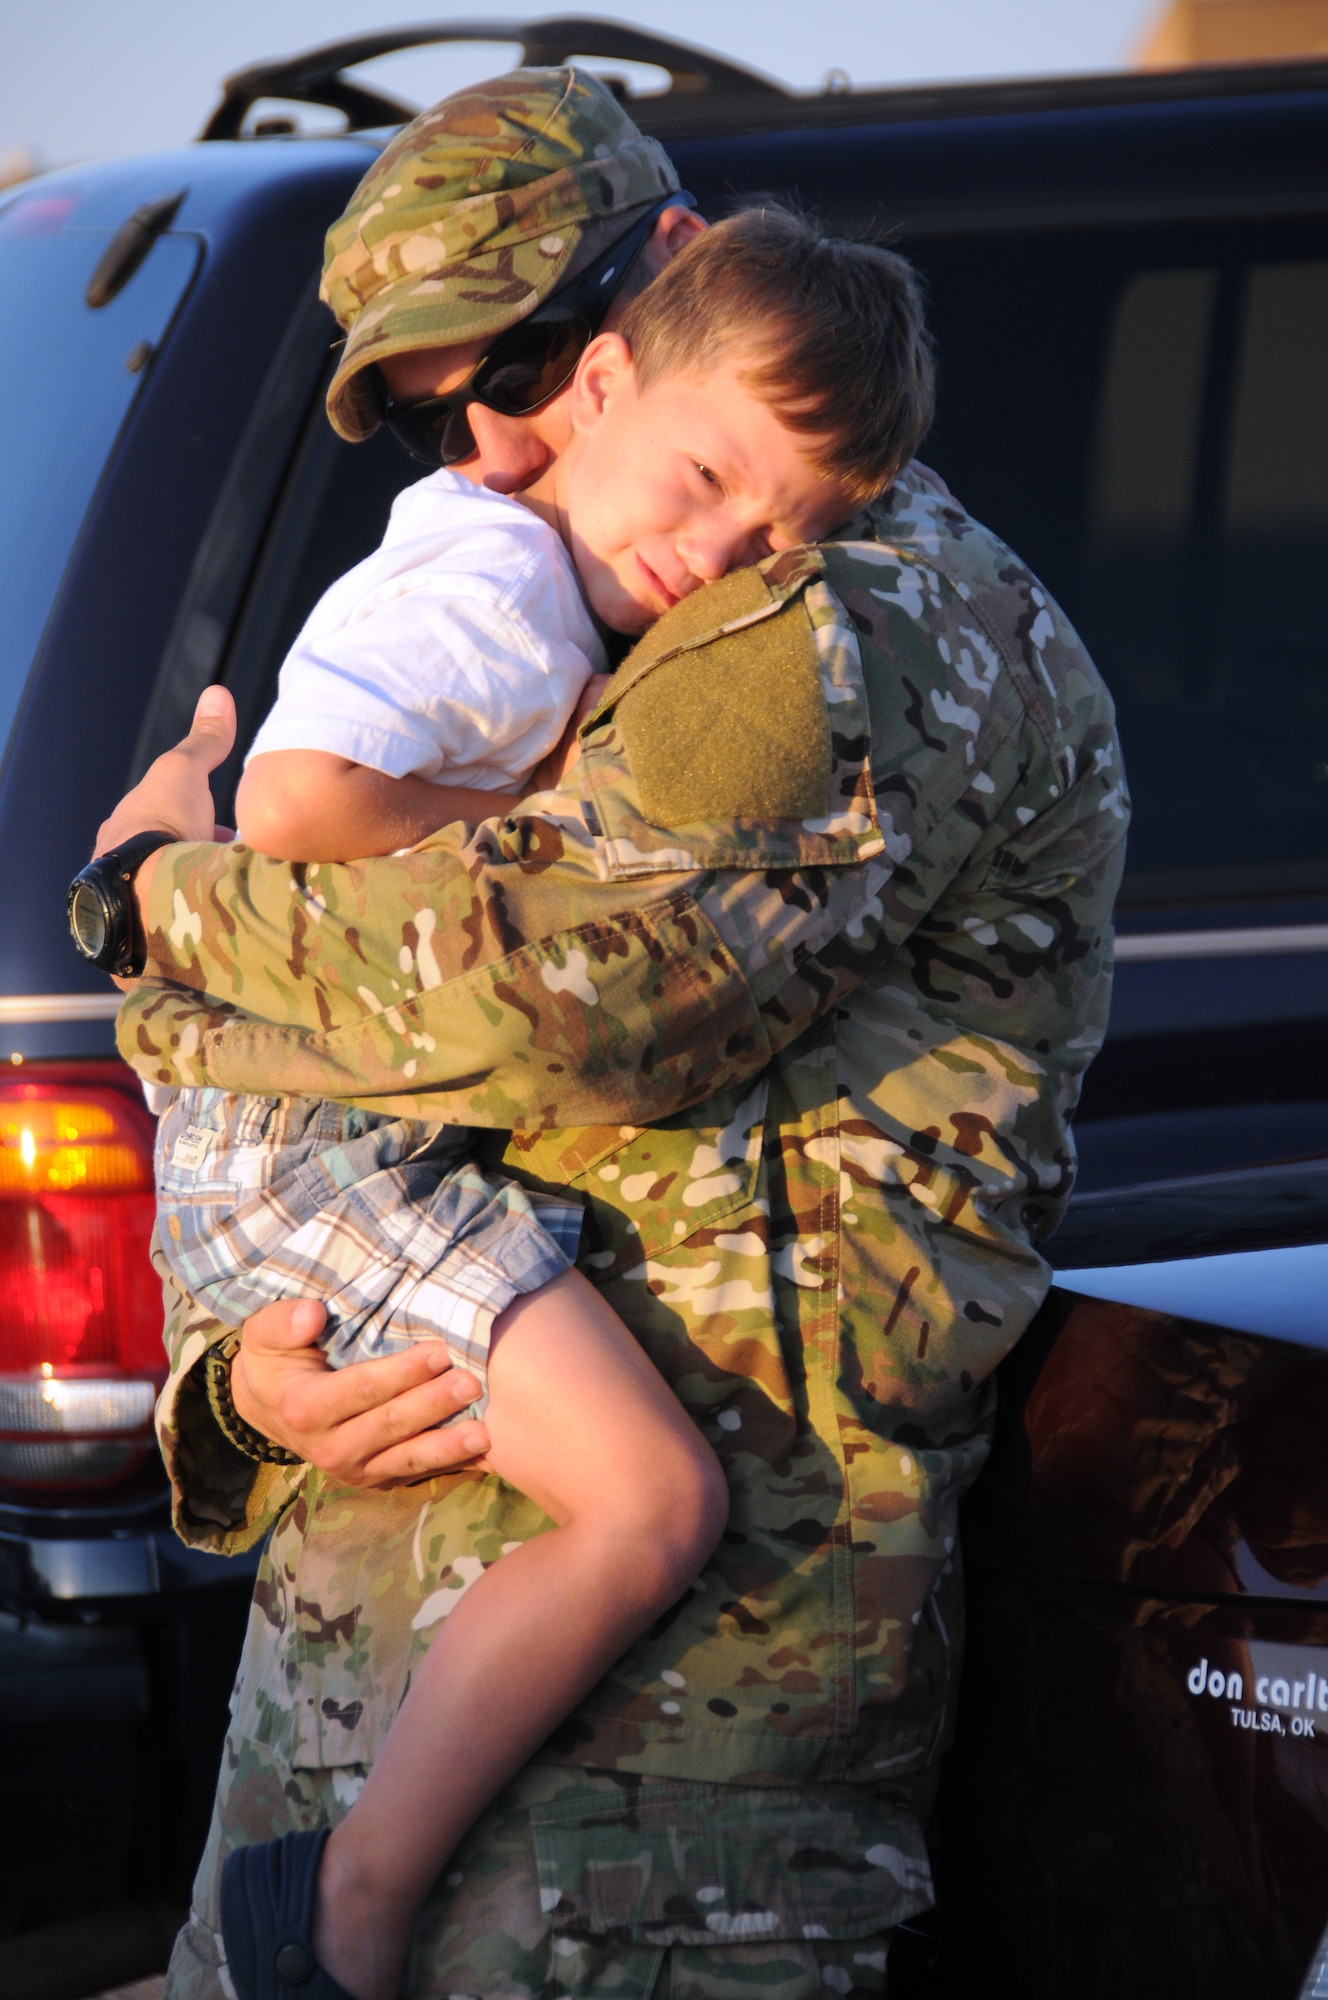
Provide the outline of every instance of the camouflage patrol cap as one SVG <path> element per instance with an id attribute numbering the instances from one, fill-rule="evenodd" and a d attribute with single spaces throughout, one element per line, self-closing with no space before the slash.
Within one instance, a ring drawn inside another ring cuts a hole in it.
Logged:
<path id="1" fill-rule="evenodd" d="M 362 372 L 384 356 L 493 335 L 527 316 L 585 260 L 576 255 L 588 235 L 602 238 L 605 219 L 633 213 L 678 188 L 678 178 L 663 148 L 638 130 L 607 87 L 588 71 L 568 68 L 519 70 L 452 95 L 405 127 L 361 181 L 342 217 L 327 233 L 321 296 L 349 334 L 326 401 L 334 429 L 351 442 L 367 437 L 378 424 L 377 385 Z"/>

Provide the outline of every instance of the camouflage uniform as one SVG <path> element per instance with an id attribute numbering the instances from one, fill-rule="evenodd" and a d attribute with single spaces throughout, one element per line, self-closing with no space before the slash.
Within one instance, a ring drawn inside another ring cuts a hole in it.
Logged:
<path id="1" fill-rule="evenodd" d="M 466 1841 L 421 1920 L 407 1993 L 514 1996 L 882 1993 L 889 1927 L 931 1900 L 918 1800 L 951 1723 L 962 1615 L 956 1507 L 987 1453 L 993 1370 L 1027 1324 L 1048 1282 L 1036 1245 L 1057 1222 L 1074 1176 L 1068 1117 L 1106 1021 L 1112 907 L 1128 815 L 1109 698 L 1064 618 L 1016 558 L 925 479 L 911 472 L 837 545 L 773 557 L 682 602 L 640 642 L 583 730 L 583 759 L 566 784 L 508 823 L 445 830 L 402 857 L 294 869 L 232 848 L 164 850 L 151 891 L 149 980 L 125 1003 L 119 1045 L 144 1078 L 326 1096 L 490 1129 L 489 1158 L 536 1189 L 573 1187 L 588 1203 L 581 1260 L 720 1453 L 733 1492 L 730 1525 L 693 1591 L 630 1650 Z M 433 1627 L 486 1565 L 543 1524 L 524 1497 L 472 1471 L 384 1495 L 346 1490 L 313 1469 L 254 1464 L 221 1435 L 200 1381 L 199 1358 L 225 1331 L 174 1297 L 161 1428 L 182 1536 L 198 1546 L 239 1551 L 269 1532 L 197 1915 L 176 1955 L 179 2000 L 214 2000 L 214 1869 L 224 1845 L 338 1815 L 353 1799 Z"/>

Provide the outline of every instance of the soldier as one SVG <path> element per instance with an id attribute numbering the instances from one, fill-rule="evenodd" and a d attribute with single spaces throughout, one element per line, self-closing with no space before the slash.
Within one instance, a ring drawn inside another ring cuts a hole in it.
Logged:
<path id="1" fill-rule="evenodd" d="M 1047 592 L 994 537 L 916 468 L 826 546 L 773 557 L 683 600 L 637 645 L 582 734 L 582 760 L 549 811 L 447 830 L 406 854 L 349 865 L 285 867 L 238 848 L 163 848 L 138 873 L 149 978 L 130 995 L 120 1046 L 145 1078 L 280 1094 L 290 1090 L 485 1128 L 488 1159 L 535 1188 L 573 1188 L 587 1203 L 583 1262 L 722 1457 L 733 1510 L 718 1551 L 690 1592 L 625 1658 L 488 1812 L 438 1882 L 417 1933 L 404 1991 L 533 2000 L 536 1995 L 882 1994 L 890 1930 L 932 1898 L 922 1826 L 929 1787 L 952 1717 L 962 1616 L 956 1506 L 987 1450 L 993 1375 L 1047 1286 L 1038 1245 L 1055 1226 L 1074 1178 L 1067 1123 L 1105 1025 L 1110 937 L 1127 810 L 1109 697 Z M 274 1308 L 237 1340 L 170 1296 L 172 1380 L 161 1406 L 180 1533 L 197 1545 L 235 1552 L 269 1535 L 195 1913 L 176 1948 L 175 2000 L 213 2000 L 224 1990 L 217 1967 L 215 1878 L 228 1846 L 334 1820 L 355 1797 L 435 1622 L 543 1517 L 522 1497 L 463 1464 L 482 1427 L 415 1433 L 466 1403 L 413 1355 L 342 1372 L 333 1397 L 313 1348 L 317 1311 Z M 358 286 L 331 407 L 369 428 L 376 356 L 432 345 L 411 394 L 457 386 L 437 348 L 454 341 L 469 363 L 547 289 L 524 257 L 573 233 L 596 194 L 592 163 L 647 145 L 624 120 L 610 144 L 597 112 L 605 96 L 571 72 L 531 73 L 462 96 L 407 129 L 368 178 L 330 239 L 333 296 L 351 270 Z M 146 826 L 197 840 L 212 828 L 200 779 L 225 754 L 225 719 L 213 712 L 101 829 L 103 849 Z M 560 189 L 556 213 L 505 200 L 524 155 L 467 136 L 504 127 L 542 92 L 541 144 L 558 128 L 559 164 L 533 163 Z M 507 321 L 468 273 L 504 272 Z M 559 448 L 552 405 L 536 413 L 535 454 Z M 471 242 L 450 223 L 483 210 L 496 233 Z M 465 303 L 475 290 L 483 331 L 467 347 Z M 467 404 L 474 443 L 492 412 Z M 393 227 L 394 201 L 411 211 L 405 237 Z"/>

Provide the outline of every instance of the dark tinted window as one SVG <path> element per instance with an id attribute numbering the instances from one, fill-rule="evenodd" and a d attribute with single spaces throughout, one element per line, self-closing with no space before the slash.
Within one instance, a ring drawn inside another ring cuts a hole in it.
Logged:
<path id="1" fill-rule="evenodd" d="M 160 240 L 122 293 L 98 311 L 89 310 L 82 294 L 110 235 L 77 230 L 77 196 L 33 193 L 0 211 L 0 437 L 4 438 L 0 495 L 0 749 L 7 736 L 69 555 L 118 432 L 144 377 L 124 366 L 136 344 L 159 342 L 197 266 L 198 245 L 186 238 Z"/>
<path id="2" fill-rule="evenodd" d="M 926 453 L 965 501 L 1042 573 L 1085 637 L 1115 694 L 1136 808 L 1126 901 L 1274 893 L 1328 886 L 1328 640 L 1323 605 L 1328 576 L 1328 227 L 1271 225 L 1033 233 L 906 245 L 928 274 L 942 365 L 940 416 Z"/>
<path id="3" fill-rule="evenodd" d="M 927 274 L 942 366 L 938 422 L 926 451 L 966 503 L 1041 572 L 1082 632 L 1115 693 L 1136 806 L 1125 901 L 1213 898 L 1328 887 L 1328 631 L 1321 607 L 1328 571 L 1328 226 L 1284 225 L 1080 230 L 916 241 L 905 246 Z M 280 659 L 321 590 L 379 541 L 393 495 L 421 472 L 382 434 L 363 447 L 340 445 L 318 416 L 292 480 L 228 667 L 247 740 L 271 701 Z"/>

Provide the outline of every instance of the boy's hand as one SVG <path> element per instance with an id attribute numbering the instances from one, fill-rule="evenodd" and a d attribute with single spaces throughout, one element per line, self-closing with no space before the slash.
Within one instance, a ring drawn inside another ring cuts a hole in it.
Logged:
<path id="1" fill-rule="evenodd" d="M 345 1484 L 358 1487 L 388 1487 L 455 1470 L 488 1450 L 488 1433 L 477 1419 L 445 1430 L 436 1428 L 480 1393 L 475 1378 L 453 1367 L 442 1341 L 422 1340 L 400 1354 L 332 1370 L 317 1343 L 326 1315 L 318 1301 L 274 1302 L 247 1321 L 231 1370 L 231 1392 L 237 1412 L 254 1429 Z"/>
<path id="2" fill-rule="evenodd" d="M 581 751 L 577 733 L 581 724 L 599 700 L 612 677 L 605 674 L 596 674 L 589 678 L 583 689 L 576 708 L 559 742 L 534 769 L 526 787 L 529 793 L 555 788 L 579 761 Z"/>

